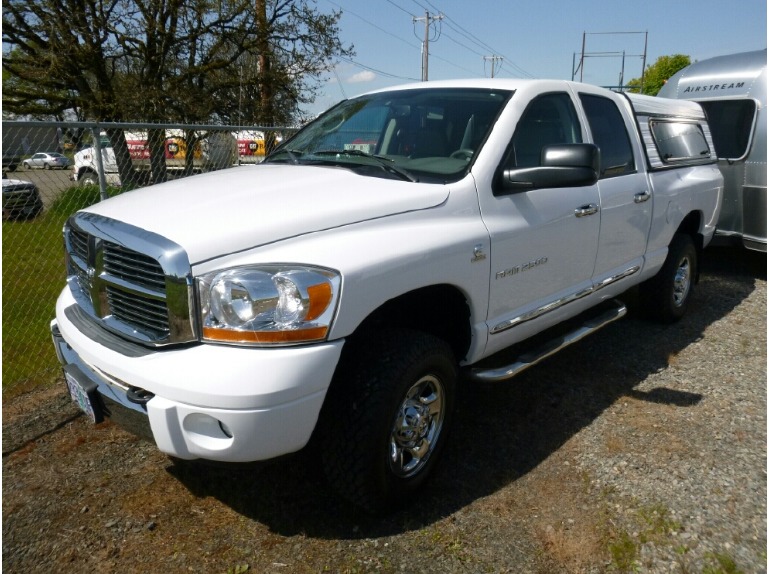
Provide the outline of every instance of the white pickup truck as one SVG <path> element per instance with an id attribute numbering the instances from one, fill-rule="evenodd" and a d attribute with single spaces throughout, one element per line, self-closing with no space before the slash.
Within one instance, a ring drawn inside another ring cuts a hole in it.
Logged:
<path id="1" fill-rule="evenodd" d="M 504 380 L 626 313 L 614 297 L 639 284 L 646 309 L 665 322 L 683 316 L 698 276 L 699 256 L 714 234 L 723 185 L 703 111 L 696 103 L 620 94 L 577 82 L 498 79 L 423 83 L 374 92 L 342 102 L 287 141 L 259 165 L 238 167 L 129 192 L 74 214 L 64 228 L 68 281 L 58 300 L 51 332 L 71 395 L 95 422 L 107 417 L 152 438 L 160 450 L 176 458 L 240 462 L 270 459 L 302 449 L 313 439 L 330 482 L 351 501 L 373 512 L 407 500 L 426 480 L 438 460 L 451 423 L 457 385 Z"/>

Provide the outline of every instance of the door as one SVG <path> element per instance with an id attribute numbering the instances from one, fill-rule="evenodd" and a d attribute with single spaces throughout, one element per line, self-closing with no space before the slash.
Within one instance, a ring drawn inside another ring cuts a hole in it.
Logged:
<path id="1" fill-rule="evenodd" d="M 643 158 L 635 158 L 629 132 L 636 129 L 630 117 L 625 119 L 615 101 L 603 96 L 581 93 L 580 99 L 587 118 L 593 142 L 599 147 L 601 159 L 599 189 L 601 212 L 601 226 L 598 250 L 594 272 L 594 283 L 598 289 L 619 283 L 613 291 L 618 292 L 624 289 L 622 280 L 640 272 L 642 266 L 651 224 L 653 202 L 646 172 L 637 169 Z"/>
<path id="2" fill-rule="evenodd" d="M 598 187 L 594 184 L 580 187 L 535 189 L 514 193 L 490 189 L 479 189 L 482 215 L 491 237 L 491 254 L 490 300 L 488 314 L 489 341 L 487 351 L 494 352 L 522 339 L 530 334 L 558 321 L 570 303 L 580 299 L 591 286 L 591 277 L 596 257 L 600 223 Z M 555 92 L 539 96 L 531 101 L 516 124 L 502 169 L 533 167 L 540 164 L 540 154 L 544 145 L 582 142 L 582 132 L 572 99 L 566 92 Z"/>

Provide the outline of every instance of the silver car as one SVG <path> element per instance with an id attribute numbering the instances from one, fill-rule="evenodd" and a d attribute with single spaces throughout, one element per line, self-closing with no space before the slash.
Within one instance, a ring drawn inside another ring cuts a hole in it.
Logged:
<path id="1" fill-rule="evenodd" d="M 27 159 L 23 160 L 22 164 L 25 169 L 37 168 L 52 169 L 65 169 L 72 163 L 68 158 L 61 154 L 56 152 L 48 152 L 46 153 L 37 153 Z"/>

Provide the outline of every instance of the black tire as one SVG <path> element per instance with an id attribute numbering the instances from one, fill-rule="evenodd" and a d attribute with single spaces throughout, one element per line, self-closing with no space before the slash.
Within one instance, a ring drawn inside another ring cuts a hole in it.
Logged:
<path id="1" fill-rule="evenodd" d="M 33 219 L 37 217 L 43 211 L 44 207 L 42 201 L 41 202 L 40 200 L 35 202 L 34 206 L 30 212 L 28 216 L 29 219 Z"/>
<path id="2" fill-rule="evenodd" d="M 672 323 L 681 319 L 685 314 L 692 296 L 697 277 L 698 261 L 698 253 L 691 236 L 684 234 L 676 234 L 669 246 L 669 251 L 663 266 L 657 275 L 642 285 L 642 300 L 646 313 L 652 318 L 663 323 Z"/>
<path id="3" fill-rule="evenodd" d="M 455 358 L 447 343 L 428 334 L 406 330 L 390 330 L 377 335 L 347 342 L 340 367 L 327 397 L 322 416 L 321 444 L 323 465 L 328 480 L 341 496 L 368 512 L 378 514 L 404 504 L 425 483 L 435 466 L 445 443 L 454 407 L 458 370 Z"/>
<path id="4" fill-rule="evenodd" d="M 97 175 L 91 171 L 84 173 L 80 180 L 81 185 L 86 186 L 92 186 L 99 185 Z"/>

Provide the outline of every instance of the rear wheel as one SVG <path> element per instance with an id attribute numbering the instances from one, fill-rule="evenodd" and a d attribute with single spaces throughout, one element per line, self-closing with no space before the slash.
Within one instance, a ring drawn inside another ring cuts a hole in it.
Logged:
<path id="1" fill-rule="evenodd" d="M 693 293 L 697 271 L 698 257 L 694 242 L 691 236 L 684 234 L 676 234 L 669 246 L 669 252 L 664 264 L 659 273 L 642 286 L 642 294 L 646 312 L 659 321 L 666 323 L 672 323 L 682 318 L 686 312 Z"/>
<path id="2" fill-rule="evenodd" d="M 376 513 L 404 503 L 425 483 L 434 468 L 445 442 L 453 409 L 458 371 L 453 353 L 444 341 L 427 334 L 406 330 L 393 330 L 375 336 L 347 343 L 342 363 L 328 396 L 323 415 L 323 459 L 324 469 L 331 484 L 342 496 L 368 511 Z"/>

